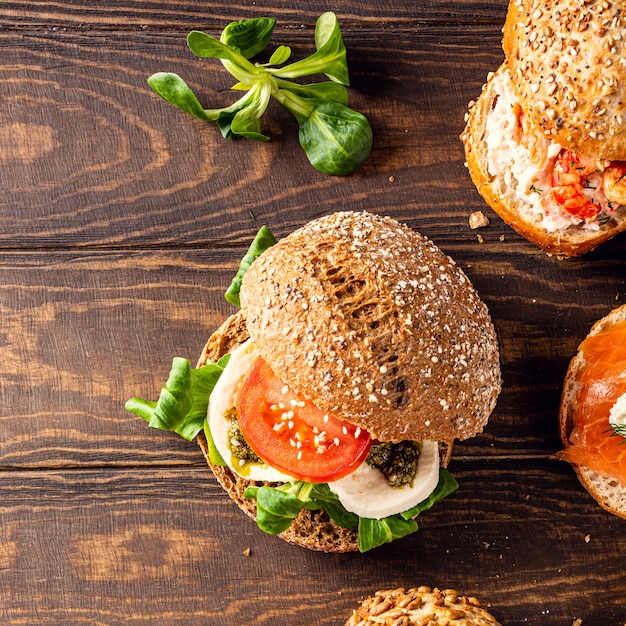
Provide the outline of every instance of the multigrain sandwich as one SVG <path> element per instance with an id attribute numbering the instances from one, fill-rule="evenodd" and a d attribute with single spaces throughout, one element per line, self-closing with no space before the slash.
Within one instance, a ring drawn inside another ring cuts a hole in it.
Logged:
<path id="1" fill-rule="evenodd" d="M 471 103 L 462 136 L 470 175 L 482 197 L 513 229 L 547 252 L 562 256 L 582 255 L 626 229 L 626 0 L 558 0 L 548 3 L 535 0 L 511 0 L 506 18 L 503 42 L 505 61 L 496 72 L 490 74 L 477 101 Z"/>
<path id="2" fill-rule="evenodd" d="M 564 448 L 556 457 L 571 462 L 581 483 L 601 506 L 615 515 L 626 518 L 626 304 L 615 309 L 594 324 L 569 365 L 563 388 L 560 411 L 560 431 Z"/>
<path id="3" fill-rule="evenodd" d="M 442 589 L 420 586 L 415 588 L 407 589 L 402 588 L 380 591 L 365 599 L 359 608 L 354 611 L 344 626 L 378 626 L 382 625 L 395 626 L 461 626 L 502 626 L 483 606 L 477 598 L 460 595 L 458 591 L 451 589 Z"/>
<path id="4" fill-rule="evenodd" d="M 243 511 L 256 519 L 259 528 L 310 549 L 337 552 L 368 549 L 417 531 L 415 517 L 459 486 L 446 469 L 453 441 L 471 437 L 483 429 L 494 407 L 501 387 L 497 338 L 486 307 L 463 272 L 431 242 L 397 221 L 367 213 L 344 212 L 317 219 L 261 252 L 254 242 L 237 277 L 239 311 L 226 320 L 208 341 L 195 371 L 182 362 L 184 383 L 175 384 L 174 367 L 166 386 L 192 388 L 194 380 L 208 376 L 186 403 L 196 428 L 187 428 L 186 410 L 174 411 L 175 417 L 163 418 L 158 404 L 132 399 L 126 406 L 155 425 L 197 439 L 218 481 Z M 163 391 L 164 408 L 176 393 Z"/>

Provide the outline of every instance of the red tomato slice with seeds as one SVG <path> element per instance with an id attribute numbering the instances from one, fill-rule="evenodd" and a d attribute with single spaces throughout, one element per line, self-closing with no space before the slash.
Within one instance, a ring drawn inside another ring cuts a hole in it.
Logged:
<path id="1" fill-rule="evenodd" d="M 324 412 L 300 395 L 292 390 L 275 375 L 267 363 L 260 356 L 254 363 L 240 391 L 237 404 L 238 420 L 246 441 L 258 456 L 270 465 L 300 480 L 315 483 L 323 483 L 341 478 L 352 471 L 363 462 L 371 446 L 371 439 L 368 432 Z"/>

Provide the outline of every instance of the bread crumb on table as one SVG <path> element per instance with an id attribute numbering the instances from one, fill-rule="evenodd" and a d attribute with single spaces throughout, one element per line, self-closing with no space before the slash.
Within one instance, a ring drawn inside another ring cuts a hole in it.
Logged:
<path id="1" fill-rule="evenodd" d="M 475 229 L 485 227 L 489 225 L 489 220 L 482 211 L 475 211 L 469 215 L 469 225 L 471 229 Z"/>

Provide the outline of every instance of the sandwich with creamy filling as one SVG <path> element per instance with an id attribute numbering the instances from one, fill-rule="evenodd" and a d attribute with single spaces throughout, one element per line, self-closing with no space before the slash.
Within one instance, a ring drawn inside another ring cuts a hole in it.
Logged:
<path id="1" fill-rule="evenodd" d="M 173 368 L 162 405 L 133 399 L 126 406 L 155 425 L 197 439 L 216 478 L 232 498 L 265 531 L 310 549 L 338 552 L 369 549 L 417 531 L 416 517 L 458 487 L 446 468 L 454 440 L 472 437 L 483 429 L 495 405 L 501 384 L 497 338 L 487 308 L 460 268 L 427 239 L 397 221 L 368 213 L 340 212 L 315 220 L 259 253 L 253 244 L 238 275 L 240 286 L 235 302 L 241 306 L 208 340 L 196 370 L 184 364 L 181 384 Z M 163 417 L 171 398 L 184 396 L 180 389 L 191 395 L 171 418 Z M 195 428 L 186 428 L 186 411 L 195 414 Z"/>
<path id="2" fill-rule="evenodd" d="M 512 0 L 509 5 L 503 39 L 505 61 L 488 79 L 477 101 L 470 104 L 462 139 L 471 178 L 486 202 L 516 231 L 542 249 L 560 256 L 577 256 L 585 253 L 626 229 L 626 112 L 624 108 L 626 93 L 626 1 L 560 0 L 548 3 L 531 0 Z"/>

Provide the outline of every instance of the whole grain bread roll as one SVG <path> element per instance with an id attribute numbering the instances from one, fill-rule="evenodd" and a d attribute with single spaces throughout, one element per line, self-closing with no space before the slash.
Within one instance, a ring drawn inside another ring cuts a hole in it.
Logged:
<path id="1" fill-rule="evenodd" d="M 347 621 L 345 626 L 378 626 L 383 625 L 422 626 L 493 626 L 502 626 L 483 606 L 477 598 L 460 595 L 457 590 L 432 588 L 423 585 L 415 588 L 407 589 L 402 588 L 380 591 L 366 599 Z"/>
<path id="2" fill-rule="evenodd" d="M 585 254 L 616 235 L 626 230 L 626 207 L 620 207 L 607 219 L 598 224 L 597 229 L 592 229 L 583 224 L 570 224 L 565 227 L 554 229 L 546 225 L 545 219 L 533 211 L 528 203 L 519 197 L 517 186 L 519 182 L 511 170 L 503 169 L 496 173 L 491 173 L 489 166 L 489 142 L 487 138 L 488 120 L 493 111 L 499 96 L 496 86 L 510 71 L 510 65 L 505 61 L 496 72 L 490 74 L 477 100 L 471 103 L 467 116 L 465 129 L 461 137 L 465 150 L 466 163 L 472 180 L 480 194 L 490 207 L 509 225 L 517 232 L 535 245 L 549 253 L 561 256 L 573 257 Z"/>
<path id="3" fill-rule="evenodd" d="M 626 98 L 626 0 L 559 0 L 548 2 L 541 0 L 512 0 L 509 5 L 504 31 L 503 47 L 522 109 L 536 127 L 562 146 L 574 151 L 611 160 L 626 160 L 626 115 L 623 108 Z"/>
<path id="4" fill-rule="evenodd" d="M 626 485 L 580 464 L 571 463 L 580 482 L 598 504 L 608 511 L 618 516 L 626 519 Z M 559 429 L 562 442 L 565 448 L 570 444 L 570 436 L 574 423 L 573 417 L 577 406 L 580 385 L 577 378 L 587 365 L 583 353 L 580 349 L 570 362 L 565 378 L 561 399 L 559 415 Z M 588 336 L 594 336 L 617 322 L 626 320 L 626 304 L 612 311 L 594 324 L 589 332 Z"/>
<path id="5" fill-rule="evenodd" d="M 391 218 L 360 212 L 339 212 L 310 222 L 265 251 L 252 265 L 242 281 L 241 303 L 248 330 L 260 353 L 278 377 L 322 409 L 365 429 L 380 441 L 425 440 L 449 442 L 474 436 L 483 429 L 496 403 L 501 384 L 497 337 L 488 310 L 461 269 L 429 240 Z"/>
<path id="6" fill-rule="evenodd" d="M 358 534 L 356 530 L 344 529 L 333 522 L 323 509 L 318 511 L 303 509 L 287 530 L 281 533 L 279 537 L 290 543 L 313 550 L 332 553 L 350 552 L 358 550 Z M 250 338 L 243 313 L 239 312 L 227 319 L 212 335 L 207 342 L 196 366 L 200 367 L 209 362 L 216 362 L 222 356 Z M 207 440 L 201 431 L 196 438 L 209 466 L 220 484 L 243 512 L 253 519 L 256 519 L 256 500 L 244 497 L 244 492 L 249 486 L 263 484 L 248 480 L 236 474 L 227 467 L 214 465 L 209 458 Z M 447 467 L 451 456 L 452 444 L 441 443 L 439 447 L 441 467 Z"/>
<path id="7" fill-rule="evenodd" d="M 465 274 L 430 241 L 395 220 L 361 212 L 341 212 L 312 221 L 265 251 L 249 268 L 241 284 L 241 311 L 227 319 L 209 339 L 197 366 L 216 360 L 251 337 L 259 353 L 283 382 L 312 400 L 320 408 L 369 431 L 379 441 L 426 440 L 439 442 L 440 466 L 448 465 L 454 438 L 467 438 L 481 431 L 494 407 L 501 385 L 498 344 L 489 313 Z M 339 528 L 324 511 L 303 510 L 280 538 L 307 548 L 329 552 L 342 552 L 358 550 L 357 531 Z M 201 432 L 197 439 L 215 476 L 237 505 L 252 518 L 256 518 L 256 501 L 244 497 L 246 487 L 256 484 L 225 467 L 214 465 L 209 458 L 206 440 Z"/>

